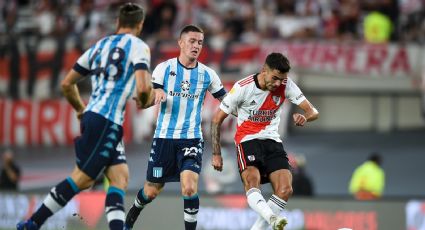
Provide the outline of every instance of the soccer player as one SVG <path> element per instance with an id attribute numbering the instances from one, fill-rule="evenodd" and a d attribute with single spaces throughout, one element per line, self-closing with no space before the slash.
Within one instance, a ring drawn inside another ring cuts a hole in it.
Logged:
<path id="1" fill-rule="evenodd" d="M 135 4 L 127 3 L 120 7 L 116 34 L 108 36 L 100 40 L 83 54 L 62 82 L 61 87 L 66 98 L 76 111 L 81 123 L 82 135 L 75 140 L 76 166 L 71 175 L 51 189 L 41 206 L 30 218 L 17 224 L 17 229 L 39 229 L 47 219 L 62 208 L 79 192 L 92 186 L 99 175 L 104 173 L 110 182 L 105 202 L 105 211 L 110 229 L 122 230 L 124 226 L 125 213 L 123 204 L 123 200 L 128 181 L 129 174 L 122 141 L 123 131 L 122 126 L 126 102 L 136 87 L 138 100 L 145 106 L 152 103 L 154 97 L 150 75 L 148 71 L 150 64 L 150 49 L 138 36 L 142 30 L 145 14 L 143 8 Z M 86 76 L 91 76 L 92 86 L 93 91 L 87 106 L 81 100 L 76 83 Z"/>
<path id="2" fill-rule="evenodd" d="M 249 206 L 258 213 L 259 217 L 251 229 L 266 229 L 269 223 L 274 230 L 281 229 L 287 224 L 287 220 L 279 215 L 292 193 L 292 176 L 289 170 L 288 158 L 278 132 L 281 110 L 286 98 L 303 110 L 304 114 L 294 113 L 293 118 L 295 125 L 304 126 L 306 122 L 318 119 L 318 112 L 312 104 L 308 101 L 295 83 L 287 76 L 290 69 L 289 61 L 285 56 L 279 53 L 271 53 L 267 57 L 261 72 L 247 77 L 237 82 L 226 97 L 221 103 L 218 111 L 213 118 L 211 125 L 211 131 L 213 150 L 212 166 L 220 172 L 223 168 L 220 143 L 220 128 L 223 121 L 228 115 L 234 111 L 238 113 L 237 124 L 237 130 L 234 139 L 237 151 L 237 159 L 239 170 L 246 194 Z M 267 203 L 261 193 L 260 184 L 271 182 L 274 193 Z"/>
<path id="3" fill-rule="evenodd" d="M 161 104 L 149 159 L 146 181 L 138 193 L 134 203 L 128 213 L 126 219 L 126 229 L 132 229 L 134 224 L 142 209 L 160 194 L 165 183 L 180 181 L 182 194 L 184 202 L 184 221 L 186 230 L 195 230 L 197 223 L 197 215 L 199 207 L 198 186 L 199 174 L 201 170 L 204 145 L 201 129 L 201 111 L 206 92 L 209 91 L 217 99 L 222 100 L 226 93 L 216 72 L 197 60 L 201 52 L 204 40 L 204 34 L 202 29 L 194 25 L 187 25 L 182 29 L 178 42 L 180 53 L 178 57 L 167 60 L 159 64 L 152 73 L 153 85 L 156 90 L 166 91 L 166 96 Z"/>

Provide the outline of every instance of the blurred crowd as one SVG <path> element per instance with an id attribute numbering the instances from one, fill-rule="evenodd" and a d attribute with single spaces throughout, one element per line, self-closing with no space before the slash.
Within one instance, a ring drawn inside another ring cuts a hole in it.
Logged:
<path id="1" fill-rule="evenodd" d="M 213 49 L 223 49 L 235 42 L 253 44 L 270 39 L 301 40 L 307 39 L 333 41 L 362 41 L 374 43 L 396 42 L 405 43 L 425 44 L 425 0 L 233 0 L 153 0 L 149 1 L 133 0 L 145 7 L 147 13 L 142 38 L 151 46 L 153 58 L 155 61 L 155 50 L 165 42 L 174 41 L 180 28 L 185 24 L 191 23 L 200 25 L 205 31 L 206 46 Z M 87 48 L 97 39 L 107 34 L 114 33 L 116 8 L 121 4 L 128 1 L 116 0 L 9 0 L 0 2 L 0 59 L 6 57 L 12 60 L 18 60 L 24 52 L 28 61 L 28 83 L 26 87 L 26 95 L 32 97 L 37 71 L 45 66 L 51 66 L 50 92 L 54 95 L 58 94 L 58 80 L 64 64 L 62 58 L 69 46 L 81 52 Z M 19 61 L 9 62 L 9 95 L 13 98 L 18 98 L 17 90 L 20 73 Z M 36 57 L 38 51 L 47 46 L 54 46 L 55 54 L 49 61 L 39 61 Z"/>

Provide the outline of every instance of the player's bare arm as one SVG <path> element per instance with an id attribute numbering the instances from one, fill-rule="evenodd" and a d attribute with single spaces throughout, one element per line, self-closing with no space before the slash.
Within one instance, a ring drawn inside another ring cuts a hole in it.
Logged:
<path id="1" fill-rule="evenodd" d="M 211 123 L 211 133 L 213 152 L 212 161 L 212 165 L 216 171 L 222 171 L 223 167 L 223 160 L 221 155 L 220 136 L 220 131 L 221 125 L 224 120 L 224 119 L 229 115 L 220 109 L 219 109 L 217 113 L 214 116 Z"/>
<path id="2" fill-rule="evenodd" d="M 145 109 L 157 104 L 161 103 L 166 101 L 166 95 L 164 90 L 160 88 L 156 89 L 153 89 L 151 94 L 150 97 L 152 100 L 150 100 L 143 108 L 141 101 L 137 98 L 135 97 L 133 98 L 136 102 L 137 107 L 140 109 Z"/>
<path id="3" fill-rule="evenodd" d="M 62 91 L 67 100 L 75 110 L 76 110 L 78 119 L 80 119 L 86 107 L 80 96 L 78 88 L 76 84 L 78 82 L 84 77 L 74 70 L 71 70 L 67 75 L 63 81 L 62 80 L 61 85 Z"/>
<path id="4" fill-rule="evenodd" d="M 142 109 L 145 108 L 152 106 L 155 100 L 155 93 L 154 93 L 151 81 L 151 77 L 148 71 L 146 70 L 137 70 L 135 73 L 136 83 L 137 95 L 136 100 L 138 107 Z"/>
<path id="5" fill-rule="evenodd" d="M 293 114 L 293 118 L 295 125 L 300 126 L 304 126 L 306 122 L 314 121 L 315 120 L 319 117 L 319 113 L 317 109 L 306 99 L 298 105 L 304 112 L 304 114 L 296 113 Z"/>

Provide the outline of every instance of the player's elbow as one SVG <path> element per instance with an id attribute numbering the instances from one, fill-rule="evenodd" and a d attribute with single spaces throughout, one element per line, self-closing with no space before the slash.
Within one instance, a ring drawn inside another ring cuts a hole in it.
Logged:
<path id="1" fill-rule="evenodd" d="M 72 84 L 65 78 L 65 80 L 64 78 L 61 82 L 61 88 L 64 89 L 71 87 Z"/>
<path id="2" fill-rule="evenodd" d="M 61 87 L 62 92 L 64 92 L 64 93 L 68 91 L 72 88 L 73 84 L 72 84 L 68 81 L 66 80 L 68 79 L 64 79 L 61 83 L 60 85 Z"/>
<path id="3" fill-rule="evenodd" d="M 319 117 L 319 111 L 315 108 L 311 108 L 313 109 L 309 112 L 309 116 L 307 117 L 307 121 L 313 121 L 318 119 Z"/>

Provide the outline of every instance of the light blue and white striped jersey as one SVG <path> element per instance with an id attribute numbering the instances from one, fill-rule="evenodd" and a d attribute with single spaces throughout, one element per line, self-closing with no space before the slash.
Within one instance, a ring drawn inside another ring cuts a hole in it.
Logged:
<path id="1" fill-rule="evenodd" d="M 78 60 L 73 69 L 81 74 L 85 76 L 91 75 L 92 93 L 88 104 L 85 111 L 91 111 L 100 115 L 117 124 L 122 125 L 124 118 L 124 114 L 126 102 L 133 93 L 136 84 L 134 72 L 139 69 L 148 70 L 150 66 L 150 49 L 142 40 L 137 37 L 130 34 L 114 34 L 106 37 L 100 40 L 83 54 Z"/>
<path id="2" fill-rule="evenodd" d="M 177 58 L 173 58 L 159 64 L 154 70 L 152 76 L 154 88 L 163 88 L 167 95 L 166 101 L 161 103 L 154 137 L 157 138 L 183 139 L 202 138 L 201 123 L 201 115 L 202 107 L 207 89 L 216 98 L 223 96 L 226 92 L 218 76 L 214 70 L 199 62 L 195 68 L 186 68 L 179 62 Z"/>

